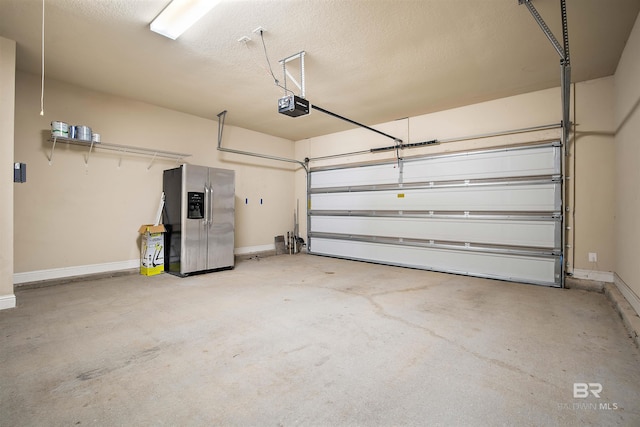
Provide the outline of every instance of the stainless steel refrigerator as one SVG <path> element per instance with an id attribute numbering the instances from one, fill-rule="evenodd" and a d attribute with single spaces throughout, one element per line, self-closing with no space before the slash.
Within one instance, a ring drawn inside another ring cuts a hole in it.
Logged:
<path id="1" fill-rule="evenodd" d="M 163 174 L 163 190 L 165 194 L 165 206 L 163 214 L 163 222 L 166 228 L 165 239 L 165 272 L 181 276 L 197 273 L 230 268 L 234 268 L 234 222 L 235 200 L 235 175 L 233 170 L 229 170 L 184 164 L 177 168 L 165 170 Z"/>

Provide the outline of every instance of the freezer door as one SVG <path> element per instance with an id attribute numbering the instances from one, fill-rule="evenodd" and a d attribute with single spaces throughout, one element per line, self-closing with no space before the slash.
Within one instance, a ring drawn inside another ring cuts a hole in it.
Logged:
<path id="1" fill-rule="evenodd" d="M 235 175 L 233 170 L 210 168 L 209 175 L 210 204 L 207 208 L 208 216 L 208 264 L 207 269 L 217 269 L 230 267 L 234 267 L 234 232 L 235 198 Z"/>
<path id="2" fill-rule="evenodd" d="M 182 167 L 179 167 L 163 171 L 163 190 L 165 194 L 165 205 L 163 215 L 163 222 L 166 228 L 165 239 L 165 271 L 175 274 L 180 274 L 182 219 L 182 178 L 183 174 Z"/>
<path id="3" fill-rule="evenodd" d="M 207 269 L 207 220 L 208 186 L 208 168 L 200 166 L 188 165 L 183 165 L 182 187 L 182 213 L 181 255 L 180 274 L 186 274 Z"/>

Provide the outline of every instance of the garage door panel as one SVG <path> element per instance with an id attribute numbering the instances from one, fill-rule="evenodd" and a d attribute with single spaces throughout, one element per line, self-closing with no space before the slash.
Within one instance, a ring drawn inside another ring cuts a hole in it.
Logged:
<path id="1" fill-rule="evenodd" d="M 370 261 L 380 263 L 430 270 L 492 278 L 552 286 L 557 286 L 559 270 L 559 257 L 544 257 L 500 254 L 427 248 L 342 240 L 315 238 L 313 245 L 313 254 L 335 256 L 349 259 Z"/>
<path id="2" fill-rule="evenodd" d="M 409 159 L 402 161 L 402 182 L 407 183 L 484 179 L 553 175 L 560 175 L 559 163 L 560 147 L 555 144 L 544 144 L 546 145 L 530 148 L 520 148 L 493 150 L 477 153 L 473 152 L 439 155 L 426 158 Z M 383 164 L 365 165 L 350 168 L 337 167 L 314 171 L 311 176 L 310 187 L 314 189 L 350 186 L 362 186 L 395 184 L 399 182 L 399 171 L 397 162 Z"/>
<path id="3" fill-rule="evenodd" d="M 376 210 L 477 211 L 556 211 L 560 209 L 560 183 L 549 183 L 547 184 L 515 185 L 468 186 L 449 188 L 414 189 L 330 193 L 315 193 L 311 195 L 311 208 L 315 210 Z"/>
<path id="4" fill-rule="evenodd" d="M 556 221 L 552 219 L 544 220 L 522 220 L 506 222 L 502 220 L 491 220 L 468 218 L 426 218 L 334 216 L 311 216 L 311 228 L 314 232 L 323 233 L 335 233 L 349 235 L 392 237 L 416 239 L 479 243 L 498 245 L 557 249 L 560 244 L 557 233 Z"/>
<path id="5" fill-rule="evenodd" d="M 555 162 L 560 153 L 559 147 L 550 146 L 531 149 L 519 149 L 508 152 L 504 151 L 473 154 L 454 155 L 407 161 L 403 168 L 403 183 L 475 179 L 510 178 L 517 177 L 551 175 L 556 175 L 560 173 L 559 169 Z"/>
<path id="6" fill-rule="evenodd" d="M 384 164 L 382 165 L 375 165 L 344 169 L 344 168 L 321 171 L 314 172 L 311 176 L 311 188 L 322 188 L 339 187 L 344 186 L 346 182 L 351 186 L 398 184 L 398 173 L 397 166 L 393 164 Z"/>

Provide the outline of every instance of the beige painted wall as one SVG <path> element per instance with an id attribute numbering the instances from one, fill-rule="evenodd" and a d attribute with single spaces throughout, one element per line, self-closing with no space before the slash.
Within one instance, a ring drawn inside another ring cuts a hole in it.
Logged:
<path id="1" fill-rule="evenodd" d="M 14 149 L 14 102 L 16 42 L 0 37 L 0 183 L 0 308 L 10 308 L 15 306 L 15 298 L 13 292 L 13 198 L 14 188 L 13 177 Z"/>
<path id="2" fill-rule="evenodd" d="M 576 84 L 574 90 L 577 106 L 572 110 L 580 131 L 576 146 L 577 151 L 570 150 L 569 176 L 573 175 L 573 160 L 575 159 L 577 176 L 575 194 L 569 190 L 569 206 L 575 210 L 575 225 L 571 214 L 568 219 L 575 234 L 575 248 L 569 248 L 567 255 L 571 268 L 609 272 L 614 269 L 613 204 L 614 149 L 612 131 L 612 118 L 613 92 L 612 77 Z M 397 121 L 375 125 L 374 127 L 410 143 L 435 139 L 439 140 L 556 123 L 561 123 L 560 89 L 556 88 L 467 106 Z M 393 141 L 363 129 L 352 130 L 296 142 L 296 158 L 315 157 L 393 145 Z M 542 140 L 561 137 L 558 129 L 499 137 L 475 139 L 443 144 L 422 149 L 406 150 L 403 155 L 416 155 L 420 153 L 435 153 Z M 312 162 L 311 167 L 362 161 L 393 158 L 394 154 L 384 153 Z M 302 172 L 298 170 L 296 182 L 296 197 L 305 200 L 306 181 Z M 598 252 L 598 265 L 589 264 L 587 256 L 588 252 Z M 306 224 L 301 234 L 306 235 Z M 573 236 L 569 236 L 569 243 L 573 242 Z"/>
<path id="3" fill-rule="evenodd" d="M 570 244 L 575 245 L 575 268 L 584 270 L 585 276 L 590 277 L 590 271 L 613 272 L 615 264 L 614 213 L 615 197 L 615 155 L 613 113 L 613 77 L 578 83 L 574 88 L 575 105 L 573 141 L 571 161 L 575 160 L 575 184 L 569 181 L 569 187 L 575 186 L 575 201 L 574 208 L 576 236 Z M 589 262 L 589 252 L 597 254 L 597 262 Z"/>
<path id="4" fill-rule="evenodd" d="M 616 134 L 615 138 L 616 154 L 616 225 L 615 229 L 616 249 L 616 257 L 615 270 L 618 276 L 635 295 L 626 298 L 634 301 L 636 311 L 640 312 L 640 265 L 638 245 L 640 241 L 640 16 L 638 16 L 614 76 L 615 90 L 615 124 Z"/>
<path id="5" fill-rule="evenodd" d="M 273 244 L 273 237 L 292 228 L 291 195 L 294 189 L 292 165 L 216 151 L 218 118 L 205 119 L 51 80 L 45 82 L 45 117 L 39 116 L 40 77 L 18 72 L 16 78 L 15 156 L 28 164 L 28 182 L 15 188 L 15 273 L 135 260 L 139 257 L 138 226 L 154 221 L 162 187 L 162 170 L 178 166 L 175 161 L 157 159 L 149 170 L 150 159 L 99 151 L 92 153 L 86 166 L 87 148 L 58 144 L 50 166 L 48 160 L 51 144 L 48 140 L 51 120 L 87 125 L 100 134 L 104 142 L 159 149 L 192 154 L 187 163 L 232 169 L 236 170 L 236 249 L 243 252 Z M 227 125 L 222 146 L 288 157 L 293 156 L 293 142 Z"/>

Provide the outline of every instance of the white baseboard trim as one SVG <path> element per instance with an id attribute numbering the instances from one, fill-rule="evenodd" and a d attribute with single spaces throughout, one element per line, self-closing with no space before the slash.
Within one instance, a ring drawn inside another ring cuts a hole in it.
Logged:
<path id="1" fill-rule="evenodd" d="M 140 265 L 140 259 L 134 259 L 134 260 L 77 266 L 50 269 L 16 273 L 13 276 L 14 284 L 18 284 L 63 278 L 109 272 L 138 268 Z"/>
<path id="2" fill-rule="evenodd" d="M 138 268 L 140 265 L 140 259 L 133 259 L 133 260 L 96 264 L 58 268 L 26 272 L 14 273 L 13 277 L 13 281 L 15 285 L 26 283 L 65 278 L 95 274 Z M 275 244 L 268 244 L 266 245 L 252 246 L 236 248 L 233 252 L 237 255 L 242 255 L 275 250 Z"/>
<path id="3" fill-rule="evenodd" d="M 275 250 L 275 244 L 268 244 L 266 245 L 252 246 L 235 248 L 234 253 L 236 255 L 244 255 L 248 254 Z"/>
<path id="4" fill-rule="evenodd" d="M 16 298 L 14 294 L 11 294 L 7 295 L 1 295 L 0 298 L 0 310 L 8 309 L 17 307 L 16 306 Z"/>
<path id="5" fill-rule="evenodd" d="M 597 281 L 609 283 L 614 283 L 614 273 L 612 272 L 601 271 L 578 269 L 573 269 L 573 275 L 575 278 L 587 280 Z"/>
<path id="6" fill-rule="evenodd" d="M 640 316 L 640 297 L 615 273 L 615 279 L 614 283 L 618 289 L 633 308 L 635 310 L 636 314 Z"/>
<path id="7" fill-rule="evenodd" d="M 14 308 L 16 305 L 16 296 L 12 294 L 8 294 L 10 295 L 0 295 L 0 310 L 5 310 L 9 308 Z"/>

